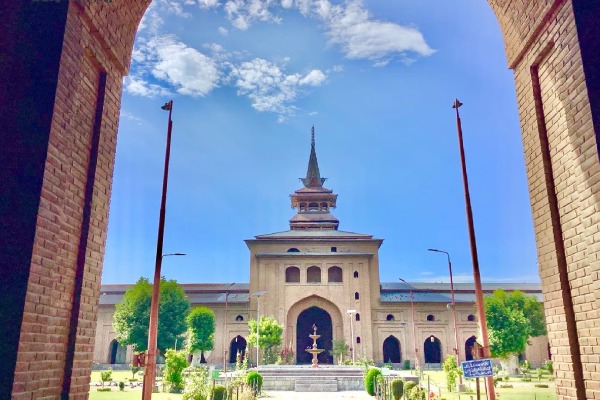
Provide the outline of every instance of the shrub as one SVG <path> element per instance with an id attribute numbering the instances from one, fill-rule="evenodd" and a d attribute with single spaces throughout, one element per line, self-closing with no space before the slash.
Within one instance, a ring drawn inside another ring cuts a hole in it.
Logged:
<path id="1" fill-rule="evenodd" d="M 534 386 L 537 388 L 547 388 L 550 386 L 547 384 L 535 384 Z"/>
<path id="2" fill-rule="evenodd" d="M 207 400 L 210 396 L 210 384 L 208 378 L 208 370 L 204 367 L 189 367 L 184 372 L 187 378 L 186 387 L 183 397 L 183 400 Z"/>
<path id="3" fill-rule="evenodd" d="M 118 385 L 119 385 L 119 389 L 120 391 L 124 391 L 125 387 L 125 383 L 122 381 L 120 381 Z"/>
<path id="4" fill-rule="evenodd" d="M 547 370 L 549 374 L 553 374 L 554 370 L 553 369 L 553 362 L 551 360 L 547 360 L 543 365 L 543 367 Z"/>
<path id="5" fill-rule="evenodd" d="M 367 373 L 365 377 L 365 388 L 367 392 L 370 396 L 375 396 L 375 385 L 377 377 L 381 375 L 381 371 L 377 368 L 370 368 L 367 372 Z"/>
<path id="6" fill-rule="evenodd" d="M 531 382 L 531 380 L 532 380 L 530 375 L 523 375 L 522 379 L 520 379 L 524 382 Z"/>
<path id="7" fill-rule="evenodd" d="M 417 386 L 417 383 L 413 381 L 409 381 L 404 383 L 404 392 L 407 397 L 409 397 L 410 392 L 413 388 Z"/>
<path id="8" fill-rule="evenodd" d="M 456 388 L 456 384 L 457 378 L 459 374 L 459 370 L 456 363 L 456 357 L 453 355 L 449 355 L 442 364 L 444 372 L 446 377 L 447 387 L 448 391 L 452 391 Z"/>
<path id="9" fill-rule="evenodd" d="M 101 371 L 100 373 L 102 384 L 102 388 L 104 388 L 104 383 L 112 380 L 112 369 L 110 368 L 106 371 Z"/>
<path id="10" fill-rule="evenodd" d="M 426 391 L 419 386 L 417 385 L 410 390 L 409 397 L 412 400 L 426 400 L 427 396 Z"/>
<path id="11" fill-rule="evenodd" d="M 188 366 L 186 353 L 182 351 L 176 351 L 172 349 L 167 349 L 166 354 L 164 373 L 164 381 L 169 384 L 171 394 L 172 393 L 180 393 L 184 387 L 183 370 Z"/>
<path id="12" fill-rule="evenodd" d="M 394 400 L 398 400 L 403 396 L 404 390 L 404 382 L 400 379 L 394 379 L 391 383 L 392 390 L 392 394 L 394 398 Z"/>
<path id="13" fill-rule="evenodd" d="M 404 361 L 403 369 L 406 370 L 410 370 L 411 368 L 410 360 L 407 359 L 405 360 Z"/>
<path id="14" fill-rule="evenodd" d="M 225 386 L 221 385 L 215 385 L 214 389 L 212 391 L 212 399 L 215 400 L 224 400 L 225 398 L 226 390 Z"/>
<path id="15" fill-rule="evenodd" d="M 111 388 L 98 388 L 97 391 L 100 392 L 110 392 L 111 390 Z"/>
<path id="16" fill-rule="evenodd" d="M 256 371 L 250 371 L 247 376 L 246 381 L 247 384 L 251 387 L 254 394 L 256 395 L 260 393 L 262 388 L 263 378 L 261 374 Z"/>
<path id="17" fill-rule="evenodd" d="M 511 384 L 501 384 L 500 383 L 499 388 L 513 388 L 513 385 Z"/>

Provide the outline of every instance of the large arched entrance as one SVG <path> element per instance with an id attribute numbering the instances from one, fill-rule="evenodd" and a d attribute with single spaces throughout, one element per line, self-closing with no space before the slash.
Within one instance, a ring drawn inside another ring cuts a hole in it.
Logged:
<path id="1" fill-rule="evenodd" d="M 383 363 L 400 363 L 402 358 L 401 355 L 401 349 L 399 340 L 395 336 L 391 335 L 387 337 L 383 343 Z"/>
<path id="2" fill-rule="evenodd" d="M 424 352 L 425 360 L 424 358 L 425 363 L 441 363 L 442 359 L 441 350 L 441 341 L 436 337 L 432 335 L 425 340 L 424 345 Z"/>
<path id="3" fill-rule="evenodd" d="M 242 336 L 238 335 L 231 341 L 229 351 L 229 362 L 234 364 L 237 360 L 237 355 L 240 354 L 240 362 L 244 359 L 247 346 L 247 342 Z"/>
<path id="4" fill-rule="evenodd" d="M 61 385 L 45 389 L 77 395 L 88 391 L 81 384 L 71 390 L 71 382 L 88 380 L 89 368 L 71 368 L 89 362 L 89 352 L 74 352 L 76 344 L 87 340 L 96 320 L 101 268 L 95 260 L 102 260 L 104 245 L 88 237 L 89 231 L 101 238 L 106 234 L 107 215 L 121 87 L 120 77 L 126 75 L 136 28 L 150 0 L 132 0 L 125 9 L 109 1 L 83 5 L 69 2 L 42 5 L 38 2 L 21 2 L 6 9 L 8 23 L 2 26 L 4 36 L 11 37 L 7 60 L 0 71 L 4 77 L 21 70 L 24 75 L 13 78 L 6 104 L 8 110 L 21 110 L 25 99 L 30 106 L 26 113 L 7 112 L 0 119 L 9 145 L 0 150 L 4 170 L 10 178 L 0 186 L 0 198 L 7 199 L 3 214 L 9 234 L 0 236 L 0 243 L 10 279 L 3 280 L 0 291 L 7 300 L 6 317 L 1 375 L 7 377 L 0 388 L 3 393 L 32 393 L 43 386 L 44 374 L 14 373 L 29 368 L 27 352 L 39 342 L 38 336 L 67 325 L 64 335 L 56 339 L 61 345 L 43 355 L 54 375 L 65 377 Z M 588 312 L 575 309 L 576 293 L 599 293 L 597 253 L 587 246 L 598 231 L 596 218 L 579 219 L 578 215 L 594 215 L 598 205 L 598 121 L 600 98 L 597 49 L 599 25 L 594 23 L 599 3 L 582 0 L 537 2 L 487 0 L 497 15 L 504 37 L 509 67 L 514 70 L 537 238 L 540 264 L 546 296 L 555 299 L 546 309 L 561 317 L 549 322 L 549 332 L 566 332 L 567 340 L 553 340 L 551 345 L 560 368 L 574 373 L 557 379 L 558 388 L 576 388 L 577 398 L 596 398 L 598 378 L 584 379 L 583 370 L 594 365 L 579 353 L 598 355 L 597 349 L 580 348 L 579 341 L 587 342 L 593 334 L 577 328 L 577 320 L 585 320 Z M 66 312 L 36 335 L 24 335 L 20 332 L 37 332 L 37 319 L 25 317 L 47 312 L 35 307 L 41 290 L 51 298 L 72 298 L 71 302 L 55 305 Z M 69 227 L 69 235 L 50 235 L 46 232 L 66 232 L 65 219 L 56 213 L 65 197 L 75 198 L 72 219 L 81 222 Z M 67 279 L 60 285 L 40 282 L 39 275 L 62 270 Z M 90 153 L 87 139 L 102 129 L 103 152 Z M 83 174 L 67 174 L 53 164 L 71 165 Z M 69 102 L 76 99 L 86 112 L 73 113 Z M 92 212 L 80 205 L 92 205 L 91 198 L 80 196 L 84 190 L 94 194 Z M 600 296 L 586 301 L 596 312 L 600 306 Z M 100 81 L 99 85 L 71 85 L 79 80 Z M 563 122 L 550 114 L 564 111 L 569 118 Z M 593 279 L 574 284 L 582 271 Z M 94 175 L 96 161 L 106 170 Z M 578 166 L 575 184 L 567 183 Z M 60 260 L 53 249 L 62 249 Z M 97 117 L 93 122 L 87 121 L 96 111 Z M 546 94 L 556 93 L 556 102 Z M 569 394 L 561 394 L 561 398 L 574 398 Z M 575 220 L 575 226 L 563 226 Z M 571 294 L 571 282 L 577 291 Z"/>
<path id="5" fill-rule="evenodd" d="M 476 336 L 472 336 L 466 340 L 465 345 L 465 360 L 469 361 L 474 359 L 474 354 L 473 354 L 476 341 Z"/>
<path id="6" fill-rule="evenodd" d="M 325 350 L 317 356 L 320 364 L 333 364 L 333 357 L 330 353 L 333 338 L 332 321 L 331 317 L 327 311 L 315 306 L 313 306 L 301 312 L 297 319 L 296 328 L 296 359 L 298 364 L 310 364 L 312 359 L 312 355 L 304 350 L 312 347 L 313 341 L 308 335 L 313 334 L 313 327 L 317 326 L 317 335 L 322 336 L 316 340 L 317 348 Z"/>

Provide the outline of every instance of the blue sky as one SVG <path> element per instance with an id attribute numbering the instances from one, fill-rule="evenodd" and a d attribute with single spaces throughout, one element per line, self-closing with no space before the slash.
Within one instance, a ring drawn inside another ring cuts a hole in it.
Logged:
<path id="1" fill-rule="evenodd" d="M 128 283 L 153 274 L 168 114 L 159 108 L 170 99 L 174 99 L 172 142 L 164 253 L 183 252 L 188 256 L 165 258 L 162 274 L 182 282 L 249 282 L 249 251 L 242 240 L 261 234 L 287 230 L 293 214 L 288 196 L 301 186 L 298 178 L 305 176 L 310 148 L 310 128 L 315 125 L 317 153 L 322 176 L 329 178 L 325 185 L 339 195 L 335 214 L 342 230 L 371 234 L 385 240 L 380 250 L 381 281 L 448 281 L 445 255 L 427 252 L 427 247 L 450 251 L 456 281 L 471 281 L 472 272 L 454 112 L 450 106 L 456 96 L 464 103 L 461 111 L 482 279 L 488 281 L 538 282 L 535 246 L 512 72 L 507 69 L 501 33 L 488 3 L 482 0 L 433 1 L 233 0 L 155 0 L 145 15 L 137 35 L 130 75 L 125 80 L 103 278 L 103 283 Z"/>

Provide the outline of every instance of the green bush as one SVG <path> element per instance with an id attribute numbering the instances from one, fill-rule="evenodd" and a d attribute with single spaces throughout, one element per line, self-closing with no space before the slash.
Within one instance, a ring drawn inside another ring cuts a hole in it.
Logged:
<path id="1" fill-rule="evenodd" d="M 523 375 L 522 380 L 521 378 L 522 382 L 531 382 L 531 380 L 532 380 L 530 375 Z"/>
<path id="2" fill-rule="evenodd" d="M 416 386 L 417 386 L 417 383 L 413 381 L 407 381 L 409 382 L 405 382 L 404 387 L 404 392 L 408 394 L 410 391 L 410 390 Z"/>
<path id="3" fill-rule="evenodd" d="M 97 391 L 100 392 L 110 392 L 111 390 L 111 388 L 98 388 Z"/>
<path id="4" fill-rule="evenodd" d="M 120 381 L 118 385 L 119 385 L 119 389 L 120 391 L 124 391 L 125 387 L 125 383 L 122 381 Z"/>
<path id="5" fill-rule="evenodd" d="M 102 384 L 102 388 L 104 388 L 104 383 L 112 380 L 112 369 L 110 368 L 106 371 L 101 371 L 100 373 Z"/>
<path id="6" fill-rule="evenodd" d="M 501 384 L 500 383 L 499 388 L 513 388 L 513 385 L 511 384 Z"/>
<path id="7" fill-rule="evenodd" d="M 534 386 L 537 388 L 547 388 L 549 387 L 548 384 L 535 384 Z"/>
<path id="8" fill-rule="evenodd" d="M 405 361 L 404 359 L 403 369 L 406 370 L 410 370 L 411 368 L 410 360 L 406 359 Z"/>
<path id="9" fill-rule="evenodd" d="M 263 382 L 263 378 L 261 374 L 256 371 L 250 371 L 247 376 L 246 381 L 246 382 L 252 389 L 255 394 L 259 394 L 261 391 L 262 386 Z"/>
<path id="10" fill-rule="evenodd" d="M 398 400 L 403 396 L 404 390 L 404 382 L 400 379 L 394 379 L 391 383 L 392 393 L 394 400 Z"/>
<path id="11" fill-rule="evenodd" d="M 410 390 L 409 394 L 409 398 L 412 400 L 426 400 L 427 397 L 426 392 L 424 389 L 417 385 Z"/>
<path id="12" fill-rule="evenodd" d="M 188 365 L 186 353 L 183 351 L 176 351 L 172 349 L 168 349 L 166 352 L 165 365 L 163 373 L 164 375 L 164 381 L 169 384 L 169 389 L 171 393 L 181 393 L 184 387 L 183 371 Z"/>
<path id="13" fill-rule="evenodd" d="M 212 391 L 212 399 L 215 400 L 224 400 L 225 398 L 226 390 L 225 386 L 221 385 L 217 384 L 219 385 L 215 385 L 214 389 Z"/>
<path id="14" fill-rule="evenodd" d="M 375 385 L 377 377 L 381 375 L 381 371 L 377 368 L 370 368 L 365 376 L 365 388 L 367 392 L 370 396 L 375 396 Z"/>

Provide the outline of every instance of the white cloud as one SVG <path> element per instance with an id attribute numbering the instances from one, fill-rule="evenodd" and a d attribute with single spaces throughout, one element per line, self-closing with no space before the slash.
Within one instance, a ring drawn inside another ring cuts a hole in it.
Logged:
<path id="1" fill-rule="evenodd" d="M 224 27 L 220 26 L 219 28 L 218 26 L 218 31 L 221 35 L 226 36 L 227 36 L 228 32 L 228 30 Z"/>
<path id="2" fill-rule="evenodd" d="M 245 30 L 249 28 L 252 22 L 256 21 L 281 23 L 281 19 L 270 12 L 269 8 L 275 3 L 273 0 L 228 0 L 225 2 L 224 9 L 228 18 L 234 27 L 241 30 Z"/>
<path id="3" fill-rule="evenodd" d="M 219 0 L 198 0 L 198 3 L 201 9 L 208 9 L 218 7 L 220 4 Z"/>
<path id="4" fill-rule="evenodd" d="M 335 65 L 332 70 L 337 73 L 340 72 L 344 71 L 344 66 L 342 65 Z"/>
<path id="5" fill-rule="evenodd" d="M 380 21 L 372 19 L 367 11 L 359 0 L 350 0 L 345 7 L 336 6 L 332 8 L 326 19 L 328 30 L 327 34 L 330 39 L 330 43 L 340 45 L 347 58 L 352 59 L 366 59 L 380 61 L 393 54 L 402 54 L 408 51 L 415 52 L 423 56 L 431 55 L 434 51 L 427 44 L 422 34 L 415 28 L 403 26 L 393 23 Z"/>
<path id="6" fill-rule="evenodd" d="M 239 94 L 247 96 L 252 101 L 252 107 L 259 111 L 268 111 L 275 112 L 283 116 L 295 114 L 296 107 L 290 104 L 301 94 L 301 86 L 318 86 L 327 78 L 321 70 L 313 70 L 306 74 L 286 74 L 279 65 L 260 58 L 256 58 L 250 61 L 244 62 L 236 66 L 232 65 L 230 77 L 232 83 L 238 90 Z"/>
<path id="7" fill-rule="evenodd" d="M 152 84 L 141 78 L 133 76 L 129 76 L 124 78 L 124 87 L 127 92 L 131 94 L 146 97 L 152 97 L 168 95 L 171 93 L 168 90 L 156 84 Z"/>

